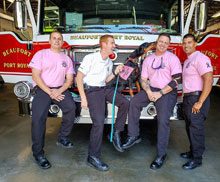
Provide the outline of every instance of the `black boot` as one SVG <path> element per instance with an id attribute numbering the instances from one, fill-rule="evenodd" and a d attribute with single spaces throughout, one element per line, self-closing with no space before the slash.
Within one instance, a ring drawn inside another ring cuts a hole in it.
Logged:
<path id="1" fill-rule="evenodd" d="M 127 149 L 131 147 L 136 144 L 141 142 L 141 140 L 140 136 L 138 136 L 134 137 L 128 136 L 126 140 L 126 141 L 122 146 L 123 149 Z"/>
<path id="2" fill-rule="evenodd" d="M 154 170 L 161 168 L 164 163 L 164 162 L 166 158 L 166 154 L 162 156 L 157 156 L 152 163 L 151 162 L 150 168 Z"/>
<path id="3" fill-rule="evenodd" d="M 98 170 L 101 171 L 107 171 L 109 170 L 109 166 L 105 163 L 100 160 L 100 158 L 93 156 L 88 156 L 87 160 L 87 164 L 92 167 L 93 167 Z"/>
<path id="4" fill-rule="evenodd" d="M 120 131 L 115 130 L 113 136 L 113 145 L 117 151 L 121 152 L 125 152 L 124 151 L 122 148 L 121 142 Z"/>
<path id="5" fill-rule="evenodd" d="M 202 164 L 202 160 L 198 160 L 192 159 L 190 160 L 181 167 L 186 170 L 191 170 L 195 168 L 200 167 Z"/>
<path id="6" fill-rule="evenodd" d="M 51 164 L 50 163 L 45 156 L 41 155 L 37 156 L 36 155 L 35 159 L 40 168 L 45 169 L 47 169 L 51 167 Z"/>

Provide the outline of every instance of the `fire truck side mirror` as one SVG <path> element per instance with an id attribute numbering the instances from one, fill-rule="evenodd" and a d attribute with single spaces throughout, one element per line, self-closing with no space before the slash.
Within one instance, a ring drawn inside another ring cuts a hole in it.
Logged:
<path id="1" fill-rule="evenodd" d="M 207 1 L 202 1 L 198 2 L 195 8 L 195 24 L 194 22 L 195 27 L 195 31 L 200 32 L 205 31 L 205 30 L 207 26 L 207 10 L 208 6 Z"/>
<path id="2" fill-rule="evenodd" d="M 15 27 L 18 29 L 22 30 L 26 30 L 27 28 L 27 10 L 24 0 L 15 0 L 14 5 L 14 15 Z"/>

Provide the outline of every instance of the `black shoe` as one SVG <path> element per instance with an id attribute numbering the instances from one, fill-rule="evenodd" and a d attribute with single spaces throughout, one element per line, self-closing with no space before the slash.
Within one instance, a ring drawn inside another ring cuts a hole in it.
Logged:
<path id="1" fill-rule="evenodd" d="M 151 163 L 150 168 L 154 170 L 161 168 L 166 158 L 166 154 L 160 157 L 156 157 L 156 159 Z"/>
<path id="2" fill-rule="evenodd" d="M 56 144 L 58 145 L 56 146 L 60 146 L 64 148 L 73 148 L 73 143 L 70 142 L 69 139 L 65 138 L 61 138 L 63 139 L 59 139 Z"/>
<path id="3" fill-rule="evenodd" d="M 48 161 L 46 157 L 42 156 L 39 156 L 35 157 L 35 159 L 37 163 L 39 166 L 40 167 L 43 169 L 47 169 L 51 167 L 51 165 L 49 161 Z"/>
<path id="4" fill-rule="evenodd" d="M 98 170 L 101 171 L 107 171 L 109 170 L 109 166 L 103 162 L 98 158 L 94 156 L 88 156 L 87 160 L 87 164 L 92 167 L 93 167 Z"/>
<path id="5" fill-rule="evenodd" d="M 185 152 L 180 154 L 180 158 L 181 157 L 185 159 L 192 159 L 193 156 L 191 151 L 187 152 Z"/>
<path id="6" fill-rule="evenodd" d="M 133 146 L 133 145 L 141 142 L 141 140 L 140 136 L 134 137 L 128 136 L 126 140 L 126 141 L 122 146 L 123 149 L 127 149 Z"/>
<path id="7" fill-rule="evenodd" d="M 189 161 L 182 166 L 183 169 L 187 170 L 191 170 L 202 165 L 202 161 L 192 160 Z"/>
<path id="8" fill-rule="evenodd" d="M 113 145 L 117 151 L 121 152 L 125 152 L 124 151 L 122 147 L 121 142 L 120 132 L 116 130 L 113 135 Z"/>

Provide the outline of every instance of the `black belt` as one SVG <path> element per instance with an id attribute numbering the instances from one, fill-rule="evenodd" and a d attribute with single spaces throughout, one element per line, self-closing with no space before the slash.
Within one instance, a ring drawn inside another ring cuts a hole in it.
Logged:
<path id="1" fill-rule="evenodd" d="M 101 89 L 107 87 L 105 86 L 90 86 L 85 84 L 84 87 L 86 90 L 89 89 Z"/>
<path id="2" fill-rule="evenodd" d="M 63 86 L 60 86 L 56 87 L 48 87 L 51 89 L 57 89 L 62 87 Z M 35 89 L 40 88 L 37 84 L 33 89 Z"/>
<path id="3" fill-rule="evenodd" d="M 51 89 L 58 89 L 62 87 L 63 86 L 60 86 L 56 87 L 48 87 Z"/>
<path id="4" fill-rule="evenodd" d="M 201 91 L 193 91 L 195 92 L 184 93 L 184 96 L 199 96 L 201 93 Z"/>

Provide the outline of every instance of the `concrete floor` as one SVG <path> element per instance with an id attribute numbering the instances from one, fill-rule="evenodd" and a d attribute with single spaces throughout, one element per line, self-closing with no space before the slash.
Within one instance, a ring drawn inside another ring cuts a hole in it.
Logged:
<path id="1" fill-rule="evenodd" d="M 168 158 L 164 165 L 160 170 L 154 171 L 149 169 L 150 164 L 155 155 L 156 133 L 156 128 L 155 121 L 146 121 L 141 123 L 141 128 L 142 142 L 124 153 L 118 153 L 107 140 L 107 135 L 109 131 L 110 127 L 106 125 L 103 143 L 102 154 L 102 158 L 110 167 L 110 171 L 106 172 L 99 172 L 92 168 L 87 166 L 86 162 L 90 125 L 75 125 L 71 137 L 75 145 L 74 149 L 64 149 L 56 146 L 56 139 L 60 124 L 60 118 L 49 118 L 47 123 L 46 144 L 45 148 L 47 157 L 52 164 L 52 168 L 45 170 L 39 168 L 32 158 L 30 130 L 31 120 L 28 116 L 24 117 L 18 116 L 18 109 L 16 99 L 12 91 L 12 85 L 7 84 L 0 88 L 0 182 L 21 182 L 25 181 L 36 182 L 43 181 L 41 182 L 72 181 L 82 182 L 93 181 L 110 181 L 131 182 L 135 181 L 176 182 L 184 181 L 191 182 L 197 181 L 204 182 L 212 182 L 219 181 L 220 177 L 220 121 L 220 114 L 219 110 L 220 96 L 220 88 L 215 88 L 212 92 L 211 98 L 212 104 L 208 119 L 206 123 L 206 150 L 202 166 L 191 171 L 186 171 L 182 170 L 181 165 L 187 161 L 179 157 L 179 153 L 184 151 L 188 148 L 188 144 L 183 121 L 175 121 L 171 122 L 171 133 L 168 151 Z"/>

